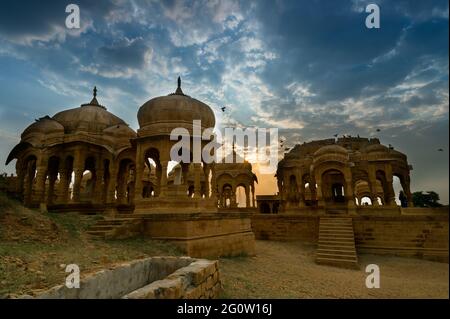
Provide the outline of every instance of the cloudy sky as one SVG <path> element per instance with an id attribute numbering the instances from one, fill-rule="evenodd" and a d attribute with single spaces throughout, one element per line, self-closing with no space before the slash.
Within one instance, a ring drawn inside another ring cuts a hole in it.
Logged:
<path id="1" fill-rule="evenodd" d="M 443 203 L 448 203 L 449 164 L 448 47 L 449 14 L 448 1 L 361 0 L 345 1 L 316 0 L 264 1 L 89 1 L 2 1 L 0 7 L 0 171 L 13 172 L 13 165 L 3 166 L 9 151 L 18 142 L 21 131 L 38 117 L 54 114 L 60 110 L 75 107 L 90 100 L 93 85 L 97 85 L 99 101 L 133 128 L 137 128 L 136 110 L 149 98 L 174 92 L 177 78 L 181 74 L 184 92 L 209 104 L 214 110 L 219 123 L 246 126 L 277 127 L 290 145 L 300 142 L 329 137 L 337 133 L 380 138 L 383 144 L 390 144 L 407 155 L 414 168 L 412 172 L 412 190 L 436 190 L 440 195 Z M 69 30 L 65 26 L 65 7 L 70 3 L 78 3 L 81 13 L 81 28 Z M 381 29 L 367 29 L 365 8 L 368 3 L 377 3 L 381 11 Z M 221 105 L 227 107 L 225 114 L 220 111 Z"/>

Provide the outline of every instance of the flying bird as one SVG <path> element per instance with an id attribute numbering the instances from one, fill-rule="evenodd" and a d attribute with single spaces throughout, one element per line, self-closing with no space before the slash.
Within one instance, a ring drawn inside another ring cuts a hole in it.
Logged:
<path id="1" fill-rule="evenodd" d="M 380 129 L 376 129 L 377 133 L 378 132 L 382 131 Z"/>
<path id="2" fill-rule="evenodd" d="M 437 151 L 441 152 L 445 151 L 441 148 L 440 147 Z"/>
<path id="3" fill-rule="evenodd" d="M 222 112 L 225 112 L 226 108 L 227 107 L 221 107 Z"/>

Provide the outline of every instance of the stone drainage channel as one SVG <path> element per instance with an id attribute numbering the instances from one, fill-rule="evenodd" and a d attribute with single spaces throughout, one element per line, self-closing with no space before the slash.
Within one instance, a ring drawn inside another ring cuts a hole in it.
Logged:
<path id="1" fill-rule="evenodd" d="M 151 257 L 116 265 L 107 269 L 101 270 L 86 276 L 80 280 L 80 288 L 68 288 L 64 285 L 56 286 L 36 296 L 25 295 L 20 298 L 55 299 L 178 299 L 196 299 L 217 298 L 222 290 L 219 272 L 218 261 L 214 261 L 187 257 Z"/>

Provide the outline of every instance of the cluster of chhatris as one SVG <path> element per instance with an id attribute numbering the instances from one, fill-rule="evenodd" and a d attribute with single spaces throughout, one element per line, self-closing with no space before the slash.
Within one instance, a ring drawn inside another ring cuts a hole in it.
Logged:
<path id="1" fill-rule="evenodd" d="M 295 146 L 278 165 L 277 177 L 281 200 L 285 209 L 300 207 L 323 207 L 338 206 L 352 208 L 359 205 L 377 205 L 392 206 L 396 205 L 393 184 L 394 176 L 398 177 L 403 189 L 404 201 L 408 206 L 412 206 L 412 197 L 410 189 L 410 166 L 405 155 L 389 146 L 381 145 L 377 138 L 343 137 L 343 138 L 315 141 Z"/>
<path id="2" fill-rule="evenodd" d="M 98 102 L 96 87 L 92 101 L 79 107 L 60 112 L 52 117 L 46 116 L 38 119 L 22 133 L 20 143 L 10 152 L 6 164 L 16 158 L 17 188 L 27 206 L 35 206 L 42 204 L 52 207 L 91 205 L 102 206 L 134 206 L 137 212 L 152 209 L 162 212 L 178 207 L 187 211 L 213 211 L 220 207 L 237 207 L 236 195 L 238 187 L 242 187 L 247 199 L 240 202 L 239 206 L 255 206 L 254 184 L 256 180 L 249 163 L 234 164 L 178 163 L 169 173 L 170 149 L 177 141 L 170 141 L 170 133 L 175 128 L 186 128 L 193 137 L 193 120 L 201 120 L 202 129 L 215 127 L 215 115 L 209 106 L 184 94 L 179 79 L 177 90 L 172 94 L 151 99 L 141 106 L 137 115 L 140 128 L 135 132 L 121 119 L 109 112 Z M 201 141 L 206 144 L 210 141 Z"/>
<path id="3" fill-rule="evenodd" d="M 142 105 L 137 114 L 139 128 L 136 133 L 122 120 L 109 112 L 98 101 L 96 88 L 92 102 L 39 119 L 23 131 L 20 142 L 9 154 L 7 164 L 16 158 L 16 189 L 27 206 L 40 206 L 55 211 L 71 210 L 103 212 L 106 218 L 90 228 L 89 234 L 106 238 L 126 238 L 140 234 L 152 238 L 172 241 L 189 255 L 196 257 L 254 254 L 254 232 L 261 238 L 268 238 L 279 231 L 288 232 L 306 224 L 311 226 L 293 234 L 299 237 L 319 229 L 317 259 L 319 263 L 356 265 L 357 261 L 351 216 L 370 213 L 401 214 L 395 206 L 393 180 L 396 175 L 399 179 L 404 192 L 402 204 L 411 206 L 410 171 L 406 156 L 390 147 L 382 146 L 378 139 L 354 138 L 349 137 L 311 142 L 296 146 L 279 162 L 276 174 L 279 194 L 258 196 L 258 208 L 261 213 L 281 213 L 275 216 L 284 224 L 279 224 L 269 216 L 255 215 L 255 177 L 251 164 L 236 158 L 232 163 L 194 163 L 191 150 L 182 149 L 190 155 L 190 162 L 171 162 L 171 150 L 178 141 L 170 138 L 173 130 L 181 128 L 189 137 L 191 144 L 199 137 L 194 121 L 201 120 L 201 130 L 215 127 L 215 115 L 209 106 L 184 94 L 179 79 L 176 91 L 170 95 L 153 98 Z M 212 141 L 201 138 L 201 149 Z M 347 216 L 328 218 L 327 214 Z M 243 195 L 238 202 L 237 194 Z"/>

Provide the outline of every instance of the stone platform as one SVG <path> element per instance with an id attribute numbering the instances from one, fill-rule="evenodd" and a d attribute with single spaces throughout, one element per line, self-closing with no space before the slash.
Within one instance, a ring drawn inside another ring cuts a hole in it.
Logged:
<path id="1" fill-rule="evenodd" d="M 251 228 L 250 214 L 246 213 L 240 213 L 229 212 L 225 213 L 184 213 L 162 214 L 159 213 L 137 214 L 142 220 L 143 226 L 143 234 L 153 239 L 164 240 L 170 241 L 180 247 L 187 255 L 200 258 L 209 257 L 247 255 L 254 255 L 254 235 Z"/>

